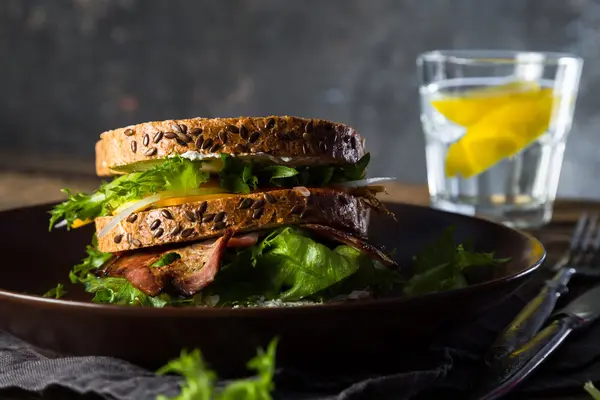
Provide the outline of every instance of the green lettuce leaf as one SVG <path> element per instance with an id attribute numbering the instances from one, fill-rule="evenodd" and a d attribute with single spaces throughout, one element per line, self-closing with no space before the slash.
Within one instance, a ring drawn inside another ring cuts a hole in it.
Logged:
<path id="1" fill-rule="evenodd" d="M 268 269 L 272 284 L 279 294 L 279 298 L 285 301 L 296 301 L 315 294 L 355 273 L 359 268 L 360 252 L 345 251 L 348 246 L 339 246 L 332 250 L 326 246 L 313 240 L 303 231 L 288 227 L 283 229 L 275 235 L 264 240 L 261 244 L 263 248 L 261 254 L 256 259 L 258 267 Z"/>
<path id="2" fill-rule="evenodd" d="M 222 153 L 221 155 L 221 159 L 223 163 L 223 167 L 219 174 L 221 187 L 231 192 L 236 193 L 248 194 L 257 187 L 258 179 L 253 172 L 253 167 L 252 163 L 242 161 L 238 158 Z"/>
<path id="3" fill-rule="evenodd" d="M 370 161 L 370 153 L 366 153 L 357 163 L 352 165 L 341 167 L 337 170 L 336 170 L 332 179 L 333 182 L 342 182 L 358 180 L 364 179 L 366 175 L 366 169 Z"/>
<path id="4" fill-rule="evenodd" d="M 349 246 L 341 245 L 331 248 L 314 240 L 307 231 L 293 227 L 285 227 L 273 231 L 254 246 L 247 249 L 230 251 L 225 256 L 222 267 L 215 280 L 205 291 L 220 298 L 219 304 L 223 305 L 251 303 L 254 298 L 279 299 L 286 301 L 296 301 L 309 298 L 327 298 L 369 288 L 376 290 L 385 290 L 402 281 L 399 273 L 377 265 L 372 258 Z"/>
<path id="5" fill-rule="evenodd" d="M 201 352 L 197 349 L 190 352 L 182 350 L 180 358 L 171 361 L 157 371 L 158 376 L 173 373 L 181 375 L 184 379 L 180 395 L 174 397 L 158 396 L 156 400 L 272 400 L 271 393 L 274 388 L 273 378 L 275 371 L 275 361 L 278 339 L 274 338 L 269 344 L 266 351 L 259 349 L 257 355 L 247 363 L 247 368 L 257 373 L 254 377 L 231 381 L 222 389 L 216 389 L 217 376 L 215 372 L 209 369 L 202 357 Z"/>
<path id="6" fill-rule="evenodd" d="M 270 183 L 277 186 L 283 186 L 282 183 L 285 182 L 285 178 L 295 177 L 299 173 L 297 169 L 285 166 L 277 165 L 273 165 L 260 170 L 260 175 L 266 175 Z"/>
<path id="7" fill-rule="evenodd" d="M 333 177 L 336 172 L 337 168 L 333 166 L 314 166 L 309 169 L 305 175 L 305 180 L 302 185 L 326 186 L 331 182 Z"/>
<path id="8" fill-rule="evenodd" d="M 67 292 L 64 288 L 64 286 L 60 283 L 58 283 L 56 287 L 49 290 L 44 294 L 43 293 L 43 297 L 48 298 L 52 298 L 59 299 L 63 297 L 67 294 Z"/>
<path id="9" fill-rule="evenodd" d="M 184 191 L 197 188 L 203 183 L 208 182 L 209 174 L 199 170 L 199 163 L 190 161 L 179 157 L 173 157 L 143 172 L 136 172 L 121 176 L 108 183 L 103 183 L 97 191 L 91 194 L 85 194 L 81 193 L 73 194 L 67 189 L 62 190 L 68 194 L 68 199 L 51 210 L 50 229 L 59 221 L 63 219 L 67 220 L 67 227 L 71 226 L 76 219 L 84 220 L 93 219 L 97 217 L 109 215 L 118 207 L 128 202 L 138 200 L 153 194 L 164 191 Z"/>

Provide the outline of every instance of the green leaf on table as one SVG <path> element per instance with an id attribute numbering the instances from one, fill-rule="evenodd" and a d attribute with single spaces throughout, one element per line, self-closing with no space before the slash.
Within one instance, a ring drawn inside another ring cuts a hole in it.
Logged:
<path id="1" fill-rule="evenodd" d="M 272 398 L 270 393 L 275 389 L 273 379 L 275 372 L 275 368 L 276 348 L 279 340 L 275 338 L 268 345 L 266 352 L 261 348 L 258 349 L 258 354 L 247 363 L 247 368 L 256 372 L 255 378 L 243 379 L 235 380 L 226 386 L 218 393 L 216 398 L 220 400 L 236 400 L 240 399 L 255 400 L 269 400 Z"/>
<path id="2" fill-rule="evenodd" d="M 157 371 L 158 376 L 173 373 L 181 375 L 184 379 L 180 394 L 174 397 L 158 396 L 156 400 L 272 400 L 271 393 L 274 388 L 273 378 L 275 371 L 275 361 L 278 339 L 274 338 L 269 344 L 266 351 L 259 349 L 256 356 L 247 363 L 247 368 L 257 373 L 253 377 L 231 381 L 220 390 L 216 388 L 217 376 L 215 372 L 210 369 L 203 359 L 201 352 L 197 349 L 190 352 L 182 350 L 180 358 L 171 361 Z"/>
<path id="3" fill-rule="evenodd" d="M 157 396 L 157 400 L 213 400 L 214 387 L 217 377 L 215 373 L 209 369 L 202 357 L 201 352 L 197 349 L 187 353 L 186 349 L 182 350 L 179 358 L 171 361 L 157 371 L 157 375 L 165 375 L 171 373 L 179 374 L 184 378 L 184 382 L 182 386 L 181 393 L 177 396 L 171 398 L 161 395 Z"/>
<path id="4" fill-rule="evenodd" d="M 600 400 L 600 391 L 594 386 L 593 382 L 589 381 L 584 384 L 584 390 L 595 400 Z"/>

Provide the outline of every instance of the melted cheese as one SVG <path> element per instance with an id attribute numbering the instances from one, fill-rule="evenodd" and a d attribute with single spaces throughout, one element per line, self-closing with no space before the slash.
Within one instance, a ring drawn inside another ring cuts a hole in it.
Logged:
<path id="1" fill-rule="evenodd" d="M 75 229 L 89 224 L 93 222 L 94 221 L 89 219 L 83 220 L 79 219 L 75 219 L 72 225 L 71 224 L 71 228 Z"/>
<path id="2" fill-rule="evenodd" d="M 165 197 L 157 201 L 142 208 L 136 210 L 133 212 L 139 212 L 149 208 L 155 209 L 170 206 L 175 206 L 183 204 L 230 197 L 236 196 L 227 192 L 218 193 L 219 189 L 217 186 L 212 187 L 211 183 L 208 182 L 202 185 L 203 186 L 195 191 L 211 188 L 212 189 L 216 189 L 217 193 L 199 194 L 191 193 L 188 195 L 178 195 L 172 194 L 170 197 L 165 191 Z M 112 212 L 113 216 L 117 215 L 140 200 L 135 200 L 123 204 Z"/>
<path id="3" fill-rule="evenodd" d="M 160 208 L 170 206 L 175 206 L 185 204 L 217 199 L 233 197 L 237 195 L 233 194 L 228 194 L 225 193 L 221 194 L 197 195 L 178 197 L 170 198 L 158 201 L 151 206 L 151 208 Z"/>

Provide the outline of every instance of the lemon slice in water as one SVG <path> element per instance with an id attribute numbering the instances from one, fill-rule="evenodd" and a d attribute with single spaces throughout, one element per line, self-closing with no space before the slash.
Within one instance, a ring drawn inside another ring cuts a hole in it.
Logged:
<path id="1" fill-rule="evenodd" d="M 436 110 L 453 123 L 466 127 L 471 125 L 480 119 L 491 110 L 515 99 L 533 97 L 540 91 L 540 86 L 536 82 L 528 81 L 516 81 L 505 84 L 473 90 L 454 95 L 446 96 L 432 101 L 432 104 Z"/>
<path id="2" fill-rule="evenodd" d="M 464 178 L 468 179 L 486 170 L 503 159 L 517 154 L 524 146 L 524 142 L 515 137 L 508 136 L 488 137 L 490 136 L 481 137 L 473 136 L 468 138 L 464 138 L 453 144 L 448 151 L 445 165 L 446 175 L 449 177 L 460 175 Z"/>
<path id="3" fill-rule="evenodd" d="M 446 156 L 445 174 L 449 177 L 461 176 L 468 179 L 485 171 L 505 158 L 514 156 L 531 144 L 548 129 L 554 100 L 552 89 L 542 88 L 534 82 L 515 82 L 512 86 L 504 85 L 465 93 L 459 97 L 449 97 L 437 100 L 434 105 L 436 109 L 452 122 L 459 123 L 467 129 L 465 135 L 451 145 Z"/>

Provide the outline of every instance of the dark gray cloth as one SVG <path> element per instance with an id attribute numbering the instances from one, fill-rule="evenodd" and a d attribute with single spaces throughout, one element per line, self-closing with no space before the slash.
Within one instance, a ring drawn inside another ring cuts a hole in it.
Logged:
<path id="1" fill-rule="evenodd" d="M 6 388 L 15 387 L 32 391 L 41 391 L 53 385 L 59 385 L 80 393 L 85 393 L 89 392 L 124 400 L 153 399 L 159 394 L 173 395 L 179 392 L 179 381 L 177 377 L 171 376 L 158 377 L 153 373 L 120 360 L 106 357 L 56 357 L 43 354 L 22 341 L 2 332 L 0 336 L 0 388 Z"/>
<path id="2" fill-rule="evenodd" d="M 473 387 L 481 368 L 481 357 L 498 332 L 505 326 L 538 288 L 538 284 L 531 283 L 508 297 L 483 316 L 472 322 L 445 332 L 426 350 L 429 366 L 415 371 L 382 374 L 375 371 L 365 371 L 354 376 L 334 377 L 312 376 L 301 371 L 277 370 L 275 399 L 348 400 L 371 399 L 427 399 L 446 398 L 453 393 L 459 398 L 463 398 Z M 178 394 L 180 381 L 176 376 L 158 377 L 152 372 L 117 359 L 102 357 L 63 357 L 38 351 L 27 344 L 5 333 L 0 332 L 0 389 L 19 388 L 30 391 L 43 392 L 49 388 L 59 386 L 77 393 L 94 393 L 106 399 L 128 400 L 155 399 L 158 394 L 173 395 Z M 582 332 L 578 332 L 563 345 L 526 383 L 520 390 L 529 393 L 551 393 L 561 389 L 569 389 L 576 393 L 581 392 L 583 383 L 588 380 L 600 380 L 600 323 Z"/>

